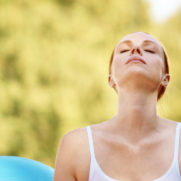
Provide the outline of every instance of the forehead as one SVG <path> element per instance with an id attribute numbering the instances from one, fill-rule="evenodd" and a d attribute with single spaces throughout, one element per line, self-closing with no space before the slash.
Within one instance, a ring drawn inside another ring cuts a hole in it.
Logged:
<path id="1" fill-rule="evenodd" d="M 125 36 L 120 40 L 116 46 L 116 48 L 122 43 L 127 40 L 129 40 L 133 42 L 133 44 L 141 45 L 145 40 L 149 40 L 154 43 L 154 44 L 160 48 L 162 48 L 162 46 L 160 42 L 154 37 L 150 35 L 143 32 L 135 32 L 137 33 L 132 33 Z"/>

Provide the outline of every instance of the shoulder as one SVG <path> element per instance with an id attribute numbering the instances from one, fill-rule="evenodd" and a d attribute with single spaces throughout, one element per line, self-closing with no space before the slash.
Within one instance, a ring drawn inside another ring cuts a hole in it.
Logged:
<path id="1" fill-rule="evenodd" d="M 179 153 L 178 157 L 179 163 L 179 169 L 181 174 L 181 125 L 180 127 L 179 140 Z M 180 122 L 180 124 L 181 124 L 181 123 Z"/>
<path id="2" fill-rule="evenodd" d="M 78 128 L 76 129 L 75 129 L 71 131 L 70 131 L 63 136 L 61 141 L 60 144 L 61 146 L 61 144 L 65 146 L 63 147 L 69 148 L 67 149 L 71 149 L 75 151 L 77 150 L 77 151 L 81 149 L 77 146 L 81 146 L 83 143 L 84 145 L 87 140 L 87 133 L 86 128 Z M 76 153 L 79 154 L 76 152 L 73 153 L 76 154 Z"/>
<path id="3" fill-rule="evenodd" d="M 61 139 L 59 143 L 58 152 L 66 152 L 66 154 L 74 156 L 77 156 L 79 153 L 80 148 L 79 146 L 83 144 L 84 142 L 85 144 L 86 138 L 86 128 L 79 128 L 75 129 L 71 131 L 70 131 L 64 135 Z"/>
<path id="4" fill-rule="evenodd" d="M 58 150 L 56 158 L 56 163 L 55 163 L 57 171 L 63 169 L 65 169 L 65 165 L 68 165 L 69 173 L 70 171 L 75 178 L 80 177 L 80 168 L 81 170 L 85 169 L 85 174 L 88 170 L 89 164 L 89 151 L 87 134 L 85 126 L 84 128 L 78 128 L 68 132 L 62 137 L 58 147 Z"/>
<path id="5" fill-rule="evenodd" d="M 85 136 L 85 128 L 78 128 L 76 129 L 75 129 L 71 131 L 70 131 L 63 136 L 62 139 L 62 143 L 67 143 L 71 145 L 72 142 L 72 144 L 76 144 L 83 139 L 80 138 L 83 136 Z"/>

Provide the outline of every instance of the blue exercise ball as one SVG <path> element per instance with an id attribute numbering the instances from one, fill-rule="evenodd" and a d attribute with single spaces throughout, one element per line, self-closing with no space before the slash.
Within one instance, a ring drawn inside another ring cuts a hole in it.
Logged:
<path id="1" fill-rule="evenodd" d="M 0 156 L 0 181 L 53 181 L 54 169 L 38 161 L 33 160 L 26 158 L 14 156 Z"/>

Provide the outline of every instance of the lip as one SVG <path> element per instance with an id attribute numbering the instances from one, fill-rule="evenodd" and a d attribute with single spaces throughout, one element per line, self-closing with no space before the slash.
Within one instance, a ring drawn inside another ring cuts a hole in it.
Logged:
<path id="1" fill-rule="evenodd" d="M 127 64 L 131 62 L 132 61 L 139 61 L 144 64 L 146 64 L 146 62 L 141 58 L 137 56 L 134 56 L 129 59 L 128 60 L 126 63 Z"/>

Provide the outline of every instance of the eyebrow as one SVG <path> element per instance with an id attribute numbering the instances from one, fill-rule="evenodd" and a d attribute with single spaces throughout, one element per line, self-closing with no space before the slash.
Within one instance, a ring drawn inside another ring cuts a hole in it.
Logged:
<path id="1" fill-rule="evenodd" d="M 144 40 L 142 44 L 153 44 L 157 46 L 158 46 L 158 44 L 151 40 Z M 126 40 L 121 42 L 120 43 L 118 46 L 118 47 L 122 44 L 132 44 L 134 43 L 130 40 Z"/>

